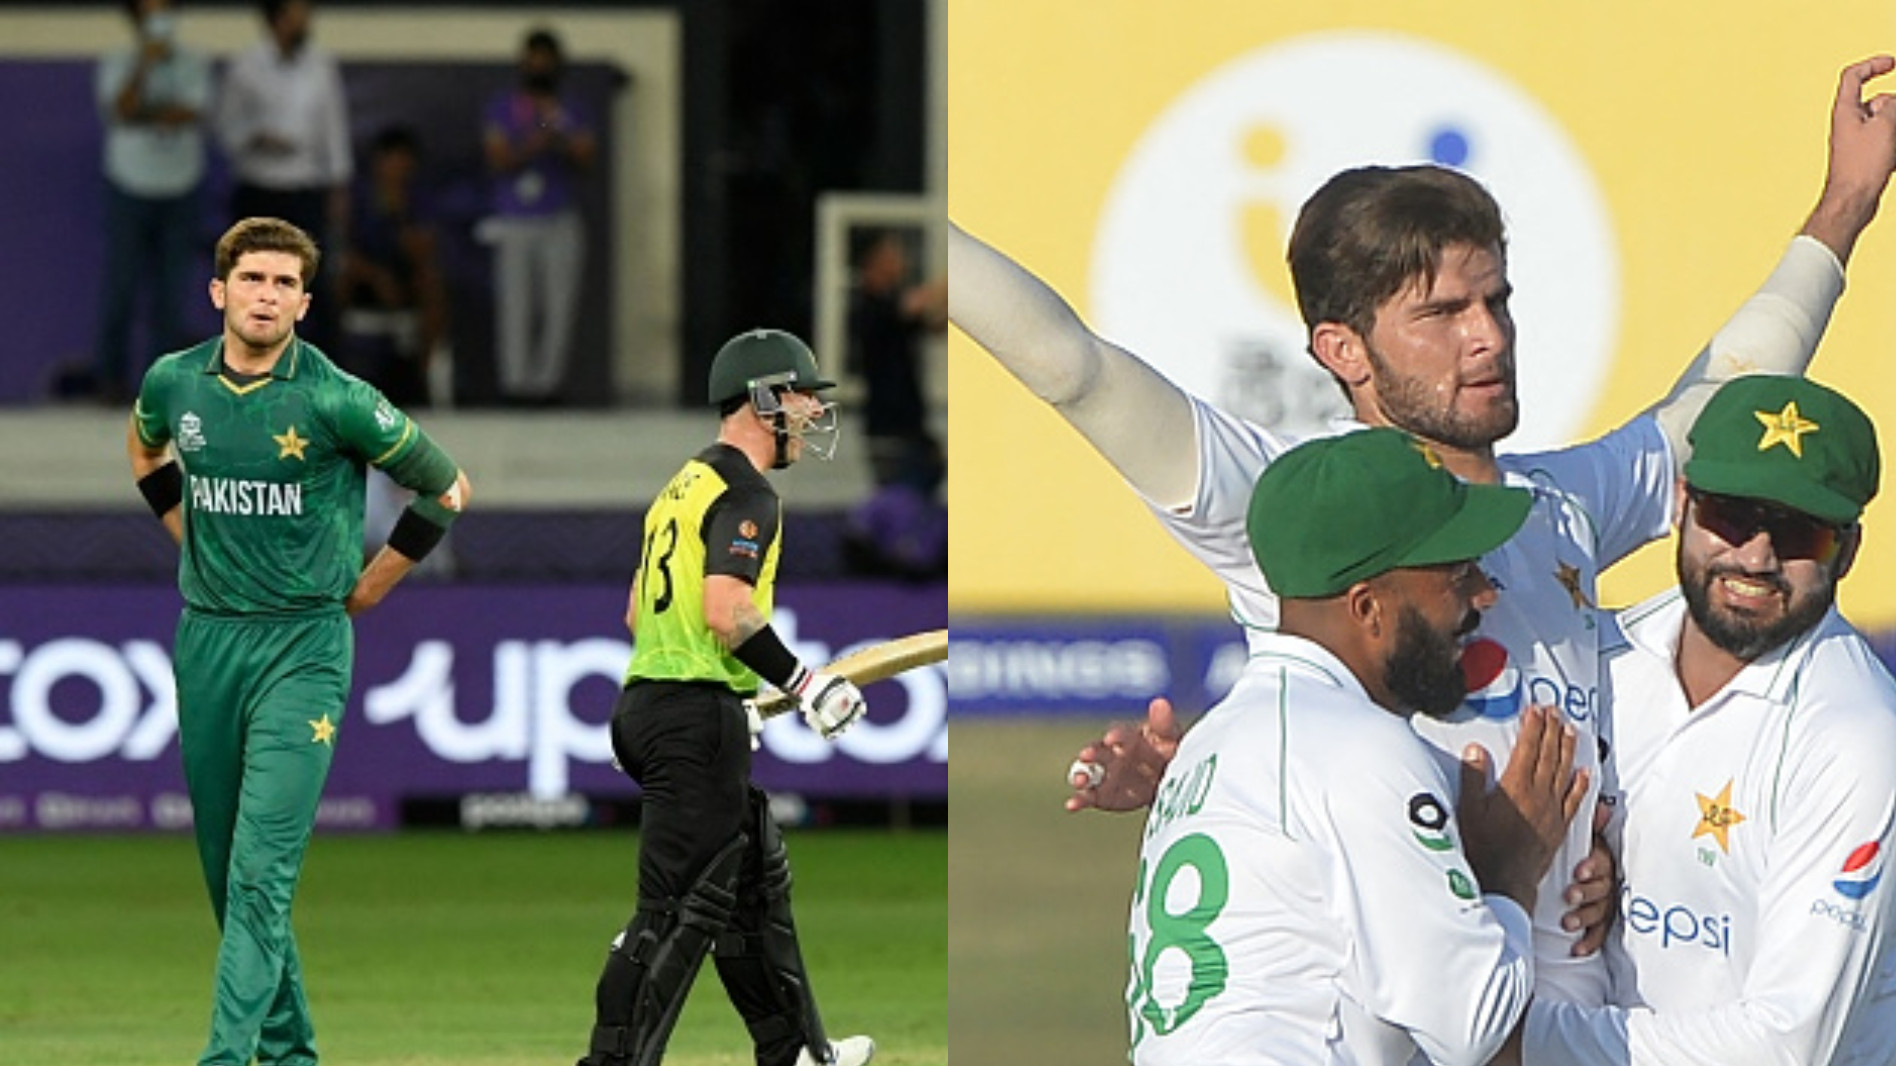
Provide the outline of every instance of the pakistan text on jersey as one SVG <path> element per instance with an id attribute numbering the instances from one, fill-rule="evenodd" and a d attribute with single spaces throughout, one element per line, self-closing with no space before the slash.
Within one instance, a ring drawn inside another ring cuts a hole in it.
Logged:
<path id="1" fill-rule="evenodd" d="M 201 513 L 274 516 L 299 516 L 303 514 L 302 484 L 294 482 L 288 483 L 194 476 L 190 478 L 193 510 Z"/>

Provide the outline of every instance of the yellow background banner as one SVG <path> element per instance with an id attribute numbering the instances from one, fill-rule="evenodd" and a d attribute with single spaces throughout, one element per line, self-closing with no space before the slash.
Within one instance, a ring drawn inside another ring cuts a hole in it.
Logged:
<path id="1" fill-rule="evenodd" d="M 1594 437 L 1652 403 L 1771 268 L 1819 195 L 1835 80 L 1846 63 L 1896 47 L 1896 10 L 1882 0 L 1794 6 L 1758 0 L 1662 5 L 1613 0 L 1590 5 L 1353 3 L 957 0 L 948 5 L 950 216 L 1048 281 L 1101 331 L 1147 355 L 1145 337 L 1165 335 L 1168 303 L 1181 336 L 1207 330 L 1206 318 L 1249 313 L 1228 301 L 1208 315 L 1192 302 L 1247 271 L 1260 318 L 1282 332 L 1289 298 L 1282 243 L 1301 196 L 1318 180 L 1296 168 L 1460 159 L 1494 191 L 1509 219 L 1524 419 L 1513 448 Z M 1117 476 L 1075 433 L 958 332 L 950 336 L 952 605 L 954 612 L 1223 610 L 1218 583 L 1168 538 Z M 1896 442 L 1896 223 L 1884 216 L 1864 236 L 1812 375 L 1854 397 Z M 1855 622 L 1881 628 L 1896 617 L 1896 504 L 1881 499 L 1866 514 L 1866 548 L 1841 597 Z M 1612 570 L 1601 586 L 1604 605 L 1632 603 L 1672 582 L 1670 543 L 1662 541 Z M 1196 157 L 1192 131 L 1230 122 L 1228 156 Z M 1141 222 L 1156 204 L 1190 217 L 1171 237 Z M 1195 263 L 1177 258 L 1208 218 L 1222 228 Z M 1147 284 L 1150 306 L 1129 310 Z M 1896 93 L 1896 75 L 1871 86 Z"/>

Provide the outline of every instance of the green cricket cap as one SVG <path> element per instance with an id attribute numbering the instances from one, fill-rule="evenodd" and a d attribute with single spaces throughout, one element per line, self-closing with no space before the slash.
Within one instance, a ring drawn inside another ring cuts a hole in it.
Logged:
<path id="1" fill-rule="evenodd" d="M 1272 462 L 1254 488 L 1247 515 L 1247 530 L 1254 555 L 1272 589 L 1286 598 L 1323 598 L 1389 570 L 1474 559 L 1504 544 L 1522 526 L 1533 499 L 1526 489 L 1466 484 L 1449 472 L 1428 444 L 1395 429 L 1374 428 L 1300 444 Z"/>
<path id="2" fill-rule="evenodd" d="M 1838 526 L 1855 522 L 1879 488 L 1880 460 L 1874 427 L 1868 416 L 1849 399 L 1829 388 L 1799 376 L 1755 375 L 1733 379 L 1719 388 L 1695 421 L 1687 437 L 1693 453 L 1683 469 L 1688 484 L 1703 491 L 1769 501 Z"/>

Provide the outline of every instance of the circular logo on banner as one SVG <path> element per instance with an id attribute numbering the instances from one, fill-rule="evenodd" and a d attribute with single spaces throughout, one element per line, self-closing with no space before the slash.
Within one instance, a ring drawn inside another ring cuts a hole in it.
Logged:
<path id="1" fill-rule="evenodd" d="M 1607 375 L 1618 312 L 1618 264 L 1610 218 L 1584 159 L 1548 112 L 1504 76 L 1465 55 L 1417 38 L 1369 33 L 1332 33 L 1293 39 L 1244 55 L 1193 84 L 1140 139 L 1110 189 L 1092 253 L 1090 314 L 1101 334 L 1142 355 L 1176 383 L 1221 407 L 1283 432 L 1306 435 L 1347 410 L 1341 391 L 1308 354 L 1284 258 L 1298 207 L 1328 176 L 1355 165 L 1433 162 L 1465 169 L 1495 194 L 1507 222 L 1522 418 L 1503 450 L 1523 451 L 1563 445 L 1580 435 Z"/>

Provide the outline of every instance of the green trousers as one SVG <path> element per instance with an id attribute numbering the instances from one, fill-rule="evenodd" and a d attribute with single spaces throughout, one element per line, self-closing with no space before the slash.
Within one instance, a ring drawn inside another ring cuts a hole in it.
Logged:
<path id="1" fill-rule="evenodd" d="M 318 1060 L 290 918 L 291 906 L 350 686 L 353 645 L 352 622 L 342 613 L 287 619 L 234 618 L 199 614 L 186 609 L 178 626 L 174 655 L 180 739 L 200 861 L 220 931 L 210 1038 L 200 1066 L 249 1066 L 254 1056 L 262 1066 L 309 1066 Z"/>

